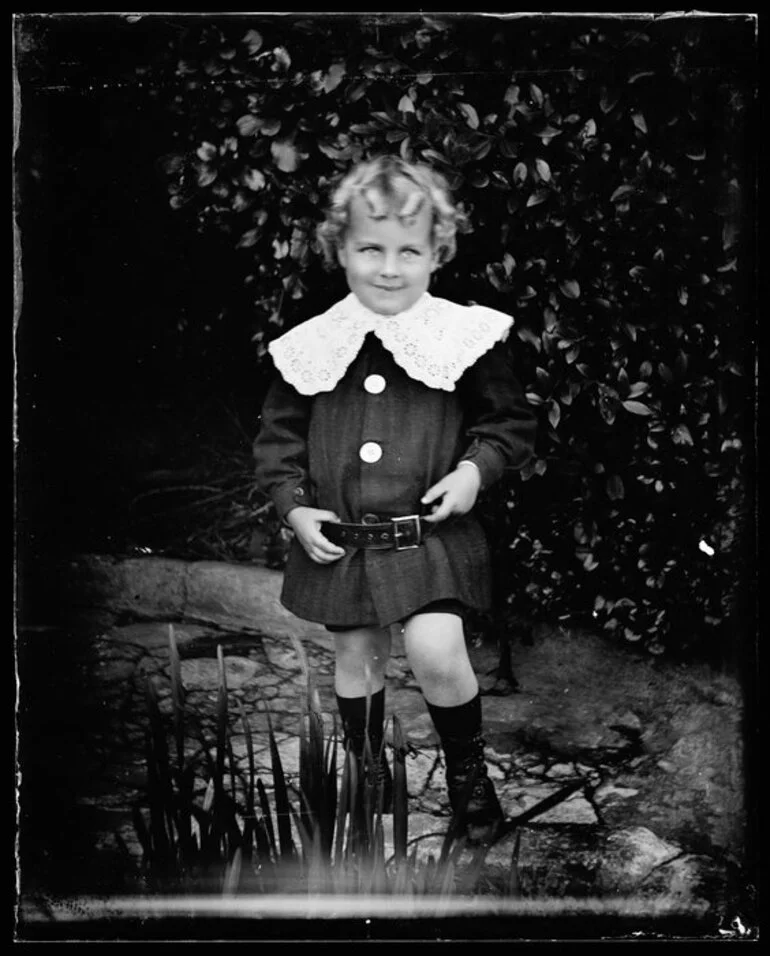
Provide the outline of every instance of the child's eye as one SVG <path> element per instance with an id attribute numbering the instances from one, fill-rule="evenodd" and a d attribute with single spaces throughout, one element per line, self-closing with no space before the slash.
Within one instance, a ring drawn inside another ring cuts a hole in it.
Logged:
<path id="1" fill-rule="evenodd" d="M 412 258 L 420 255 L 420 251 L 415 249 L 406 249 L 403 251 L 403 255 L 408 258 Z"/>

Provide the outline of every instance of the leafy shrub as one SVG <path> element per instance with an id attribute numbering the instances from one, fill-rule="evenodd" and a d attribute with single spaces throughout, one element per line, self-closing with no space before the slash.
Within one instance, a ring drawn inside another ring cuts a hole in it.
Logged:
<path id="1" fill-rule="evenodd" d="M 516 317 L 510 353 L 541 426 L 535 458 L 516 482 L 508 482 L 483 504 L 493 546 L 500 613 L 589 617 L 640 647 L 711 652 L 742 605 L 737 583 L 746 573 L 750 412 L 746 371 L 751 359 L 747 326 L 749 241 L 742 235 L 748 170 L 744 139 L 751 66 L 743 57 L 752 40 L 749 18 L 681 19 L 519 18 L 384 16 L 265 17 L 189 22 L 157 72 L 166 72 L 167 103 L 178 147 L 163 160 L 172 205 L 196 230 L 221 236 L 240 263 L 247 303 L 240 318 L 261 363 L 271 339 L 343 294 L 341 276 L 324 271 L 313 236 L 329 184 L 349 163 L 384 151 L 431 163 L 447 175 L 474 223 L 473 235 L 460 237 L 457 256 L 435 279 L 434 294 L 491 305 Z"/>

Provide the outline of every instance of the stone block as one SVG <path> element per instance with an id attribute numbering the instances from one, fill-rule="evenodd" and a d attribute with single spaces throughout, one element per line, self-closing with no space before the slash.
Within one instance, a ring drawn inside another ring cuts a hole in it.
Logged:
<path id="1" fill-rule="evenodd" d="M 636 826 L 613 832 L 607 839 L 605 851 L 597 877 L 598 884 L 604 892 L 622 895 L 635 891 L 654 869 L 672 860 L 681 854 L 680 847 L 662 839 L 646 827 Z"/>
<path id="2" fill-rule="evenodd" d="M 302 640 L 321 640 L 324 646 L 331 646 L 329 634 L 322 625 L 304 621 L 291 614 L 280 603 L 282 573 L 265 568 L 204 561 L 189 564 L 187 575 L 187 598 L 185 607 L 186 617 L 232 627 L 242 626 L 276 638 L 287 638 L 292 635 Z"/>

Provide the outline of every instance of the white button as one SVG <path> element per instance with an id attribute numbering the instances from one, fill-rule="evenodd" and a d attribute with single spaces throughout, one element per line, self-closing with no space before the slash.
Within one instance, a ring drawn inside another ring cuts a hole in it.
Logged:
<path id="1" fill-rule="evenodd" d="M 365 462 L 370 463 L 376 463 L 382 456 L 382 449 L 380 445 L 375 442 L 366 442 L 361 447 L 359 451 L 360 458 Z"/>
<path id="2" fill-rule="evenodd" d="M 364 383 L 364 387 L 367 392 L 371 394 L 379 394 L 384 391 L 386 385 L 386 381 L 384 377 L 378 374 L 373 374 L 366 377 Z"/>

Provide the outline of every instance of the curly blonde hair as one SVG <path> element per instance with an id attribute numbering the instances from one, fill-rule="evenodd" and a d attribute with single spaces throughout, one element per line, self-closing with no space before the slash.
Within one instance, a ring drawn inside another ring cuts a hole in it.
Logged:
<path id="1" fill-rule="evenodd" d="M 432 237 L 438 264 L 442 265 L 450 260 L 456 253 L 456 232 L 468 229 L 468 219 L 463 209 L 454 203 L 449 186 L 444 176 L 425 164 L 407 162 L 396 156 L 384 155 L 356 165 L 340 179 L 332 192 L 325 220 L 317 226 L 317 236 L 325 262 L 330 266 L 337 264 L 337 251 L 343 242 L 349 225 L 351 200 L 357 196 L 364 196 L 376 217 L 384 216 L 395 207 L 398 218 L 408 218 L 415 215 L 427 199 L 432 208 Z"/>

